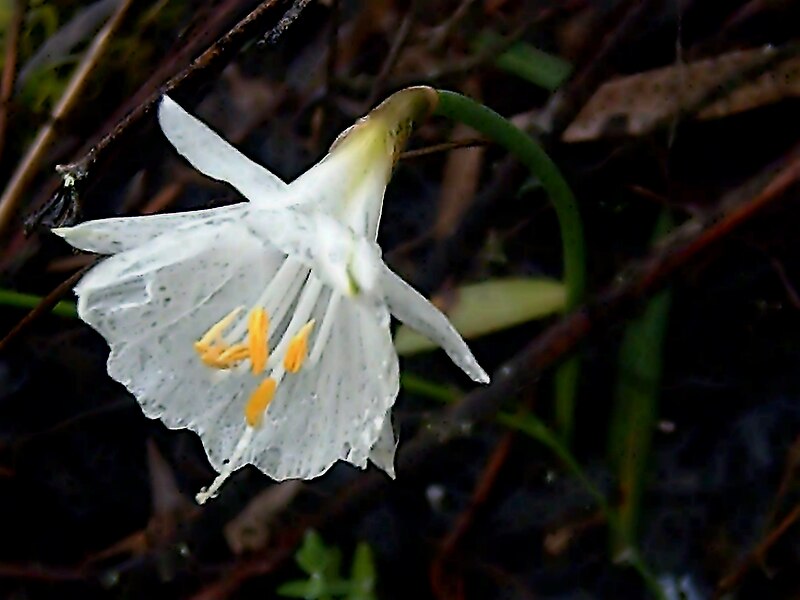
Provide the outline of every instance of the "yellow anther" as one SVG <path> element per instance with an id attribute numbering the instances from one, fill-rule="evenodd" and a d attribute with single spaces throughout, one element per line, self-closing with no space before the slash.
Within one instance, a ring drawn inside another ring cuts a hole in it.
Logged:
<path id="1" fill-rule="evenodd" d="M 272 400 L 274 396 L 277 385 L 276 379 L 269 377 L 261 382 L 251 395 L 244 409 L 244 413 L 247 424 L 251 427 L 259 427 L 262 421 L 264 413 Z"/>
<path id="2" fill-rule="evenodd" d="M 205 347 L 202 351 L 198 348 L 198 344 L 195 344 L 195 348 L 197 349 L 200 356 L 200 360 L 207 366 L 215 368 L 223 368 L 220 363 L 219 360 L 222 350 L 218 347 L 212 346 Z"/>
<path id="3" fill-rule="evenodd" d="M 219 362 L 228 364 L 231 366 L 237 362 L 244 360 L 250 356 L 250 350 L 245 344 L 235 344 L 225 349 L 220 353 L 218 358 Z"/>
<path id="4" fill-rule="evenodd" d="M 201 361 L 207 366 L 220 369 L 227 369 L 233 366 L 237 363 L 249 357 L 249 349 L 244 344 L 236 344 L 229 347 L 218 345 L 214 345 L 206 347 L 202 350 L 198 350 Z"/>
<path id="5" fill-rule="evenodd" d="M 194 345 L 197 352 L 202 354 L 208 351 L 214 342 L 222 343 L 222 334 L 238 316 L 243 307 L 237 307 L 210 328 Z"/>
<path id="6" fill-rule="evenodd" d="M 259 307 L 252 310 L 249 316 L 248 325 L 248 341 L 249 357 L 251 362 L 253 375 L 262 373 L 267 363 L 269 350 L 267 349 L 268 337 L 269 319 L 265 309 Z"/>
<path id="7" fill-rule="evenodd" d="M 315 321 L 312 319 L 302 327 L 296 335 L 292 339 L 284 356 L 283 364 L 287 372 L 292 373 L 297 373 L 302 366 L 306 358 L 308 349 L 308 338 L 314 325 Z"/>

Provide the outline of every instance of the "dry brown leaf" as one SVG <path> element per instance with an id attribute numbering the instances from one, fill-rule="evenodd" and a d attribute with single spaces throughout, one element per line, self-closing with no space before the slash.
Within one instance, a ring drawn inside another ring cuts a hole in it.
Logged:
<path id="1" fill-rule="evenodd" d="M 602 85 L 561 137 L 566 142 L 588 141 L 611 135 L 641 135 L 649 132 L 680 112 L 689 110 L 711 94 L 716 92 L 741 73 L 756 66 L 779 51 L 768 45 L 759 49 L 732 52 L 709 59 L 666 67 L 612 80 Z M 790 57 L 758 77 L 743 82 L 731 92 L 702 109 L 695 117 L 702 119 L 720 118 L 777 102 L 785 98 L 800 96 L 800 57 Z"/>

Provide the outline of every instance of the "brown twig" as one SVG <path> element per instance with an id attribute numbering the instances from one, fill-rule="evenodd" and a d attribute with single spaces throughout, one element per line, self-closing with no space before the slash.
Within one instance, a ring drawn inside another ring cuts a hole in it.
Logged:
<path id="1" fill-rule="evenodd" d="M 81 183 L 84 188 L 88 183 L 84 178 L 91 175 L 90 168 L 106 154 L 117 140 L 121 138 L 147 114 L 165 93 L 172 92 L 180 86 L 185 86 L 199 76 L 222 68 L 237 51 L 261 29 L 265 28 L 264 22 L 275 17 L 274 10 L 282 0 L 265 0 L 260 4 L 225 34 L 213 43 L 185 68 L 162 84 L 168 70 L 180 59 L 187 61 L 196 50 L 196 44 L 191 44 L 174 60 L 157 71 L 140 90 L 128 105 L 128 110 L 112 129 L 103 135 L 97 142 L 85 149 L 83 155 L 75 161 L 63 166 L 62 171 L 77 180 L 83 180 Z M 295 17 L 284 20 L 294 5 L 274 27 L 282 33 Z M 268 32 L 264 40 L 274 40 L 273 32 Z M 46 215 L 46 207 L 38 213 Z"/>
<path id="2" fill-rule="evenodd" d="M 30 311 L 0 340 L 0 352 L 4 351 L 11 342 L 42 316 L 48 313 L 72 288 L 86 271 L 93 266 L 96 261 L 96 259 L 72 275 L 60 284 L 46 296 L 42 300 L 39 304 Z"/>
<path id="3" fill-rule="evenodd" d="M 717 596 L 736 588 L 754 565 L 764 562 L 764 558 L 767 551 L 800 516 L 800 505 L 797 505 L 771 532 L 767 531 L 758 545 L 719 581 L 717 588 Z M 780 506 L 797 474 L 797 468 L 800 461 L 800 437 L 797 437 L 789 449 L 783 474 L 771 508 L 764 519 L 766 528 L 770 527 L 774 522 Z"/>
<path id="4" fill-rule="evenodd" d="M 13 174 L 0 199 L 0 236 L 6 230 L 12 221 L 25 190 L 32 180 L 46 152 L 55 136 L 55 123 L 69 113 L 78 101 L 85 86 L 98 62 L 105 52 L 115 33 L 122 23 L 128 10 L 132 4 L 132 0 L 124 0 L 110 19 L 93 40 L 76 69 L 58 103 L 52 113 L 50 121 L 42 127 L 22 160 Z"/>
<path id="5" fill-rule="evenodd" d="M 787 297 L 792 306 L 797 310 L 800 310 L 800 295 L 789 277 L 783 264 L 779 259 L 772 257 L 770 263 L 781 282 L 786 292 Z"/>
<path id="6" fill-rule="evenodd" d="M 18 50 L 18 42 L 22 24 L 27 5 L 26 0 L 15 0 L 13 16 L 8 26 L 5 48 L 5 58 L 0 86 L 0 158 L 2 157 L 5 141 L 8 118 L 9 103 L 13 92 L 17 68 Z"/>
<path id="7" fill-rule="evenodd" d="M 800 518 L 800 504 L 798 504 L 731 572 L 719 581 L 715 597 L 720 597 L 725 593 L 737 587 L 749 572 L 753 566 L 763 561 L 766 554 L 774 544 L 778 542 L 783 536 Z"/>
<path id="8" fill-rule="evenodd" d="M 310 2 L 312 0 L 294 0 L 290 8 L 284 14 L 276 25 L 269 31 L 265 34 L 259 44 L 274 44 L 288 29 L 299 17 L 302 12 Z"/>
<path id="9" fill-rule="evenodd" d="M 458 517 L 452 529 L 442 541 L 439 552 L 432 564 L 430 570 L 431 587 L 435 596 L 442 599 L 455 597 L 451 594 L 453 583 L 457 589 L 462 586 L 459 581 L 453 581 L 452 577 L 448 577 L 447 567 L 452 563 L 452 558 L 457 552 L 458 546 L 468 535 L 478 515 L 488 502 L 491 494 L 508 457 L 516 435 L 514 431 L 508 431 L 496 446 L 483 470 L 473 493 L 470 503 Z"/>
<path id="10" fill-rule="evenodd" d="M 394 36 L 390 49 L 377 75 L 373 81 L 370 93 L 365 103 L 368 108 L 374 105 L 384 89 L 384 85 L 392 71 L 408 38 L 415 16 L 418 5 L 418 1 L 413 1 L 403 18 L 397 31 Z"/>
<path id="11" fill-rule="evenodd" d="M 452 150 L 476 147 L 482 147 L 491 144 L 487 139 L 477 138 L 472 138 L 442 143 L 400 153 L 400 160 L 410 159 L 437 153 L 446 152 Z"/>

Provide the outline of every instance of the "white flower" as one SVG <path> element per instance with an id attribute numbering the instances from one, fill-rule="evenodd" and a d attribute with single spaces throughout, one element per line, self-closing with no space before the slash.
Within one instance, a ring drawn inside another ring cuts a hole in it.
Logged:
<path id="1" fill-rule="evenodd" d="M 224 480 L 237 468 L 251 463 L 275 479 L 318 477 L 340 458 L 365 468 L 368 459 L 391 475 L 396 447 L 389 413 L 398 392 L 398 361 L 389 330 L 390 313 L 439 344 L 473 380 L 485 383 L 490 380 L 446 317 L 384 264 L 376 239 L 384 193 L 398 152 L 416 119 L 429 111 L 436 94 L 427 87 L 399 91 L 337 138 L 326 157 L 289 185 L 244 156 L 166 96 L 159 106 L 159 123 L 170 142 L 198 170 L 239 190 L 250 202 L 208 210 L 151 216 L 105 219 L 54 230 L 76 248 L 113 256 L 93 268 L 76 287 L 79 316 L 102 334 L 110 346 L 108 373 L 132 392 L 149 418 L 160 418 L 170 428 L 190 428 L 200 435 L 212 465 L 220 474 L 210 488 L 197 496 L 200 503 L 213 496 Z"/>

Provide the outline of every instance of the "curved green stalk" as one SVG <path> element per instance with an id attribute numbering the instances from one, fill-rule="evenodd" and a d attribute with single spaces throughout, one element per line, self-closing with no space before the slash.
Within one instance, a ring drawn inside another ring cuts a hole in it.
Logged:
<path id="1" fill-rule="evenodd" d="M 567 289 L 566 312 L 576 308 L 584 299 L 586 280 L 584 239 L 582 223 L 575 198 L 569 186 L 557 167 L 536 140 L 515 126 L 508 120 L 484 105 L 463 95 L 451 91 L 437 90 L 439 100 L 435 113 L 466 124 L 505 148 L 521 161 L 541 183 L 555 209 L 561 233 L 564 267 L 564 279 Z M 563 439 L 569 441 L 573 429 L 574 407 L 580 368 L 579 357 L 572 357 L 556 371 L 556 420 Z"/>

